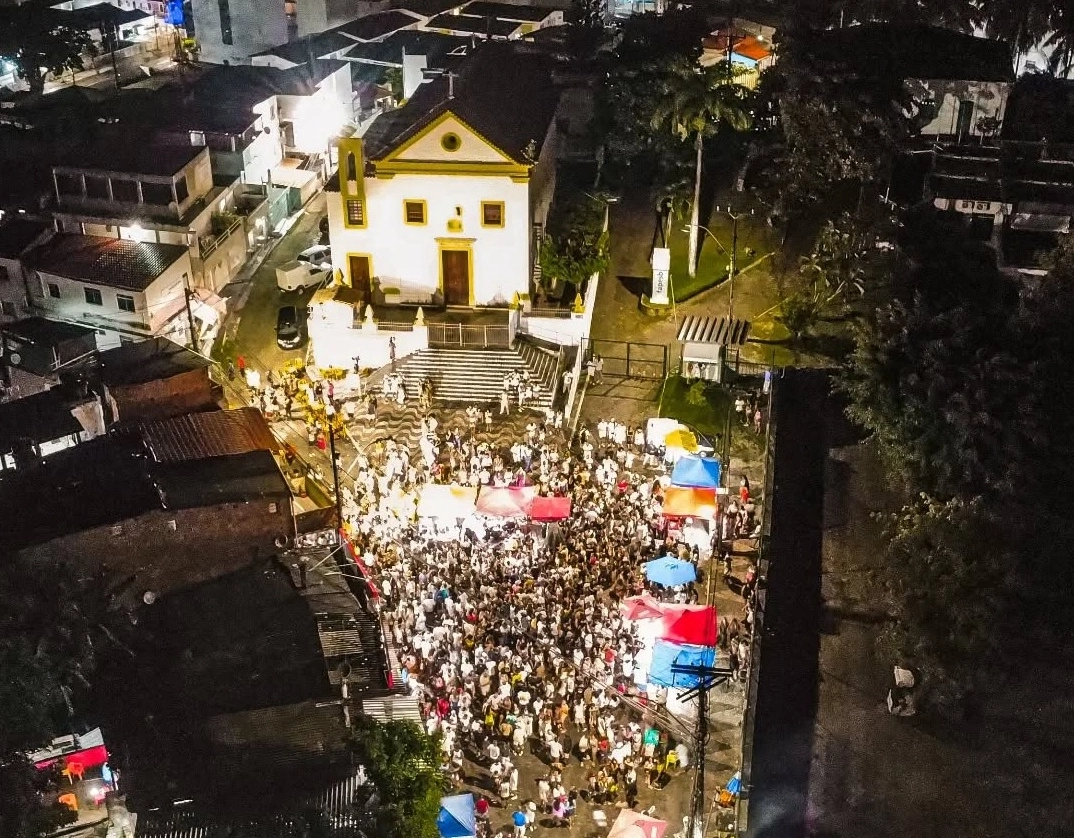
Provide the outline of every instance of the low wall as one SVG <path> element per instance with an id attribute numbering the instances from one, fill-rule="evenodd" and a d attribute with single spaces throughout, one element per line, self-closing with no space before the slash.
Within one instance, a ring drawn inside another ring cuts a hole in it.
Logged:
<path id="1" fill-rule="evenodd" d="M 382 330 L 375 322 L 352 328 L 342 327 L 309 321 L 308 328 L 313 362 L 318 368 L 334 367 L 346 369 L 353 367 L 355 357 L 359 358 L 361 367 L 377 369 L 390 363 L 389 341 L 394 337 L 397 360 L 429 347 L 428 327 L 415 325 L 412 330 Z"/>

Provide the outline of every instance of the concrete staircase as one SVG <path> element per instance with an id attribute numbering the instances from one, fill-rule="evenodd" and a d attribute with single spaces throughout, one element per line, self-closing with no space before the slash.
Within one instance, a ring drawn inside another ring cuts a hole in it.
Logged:
<path id="1" fill-rule="evenodd" d="M 416 399 L 421 379 L 426 378 L 432 382 L 435 401 L 480 405 L 498 405 L 504 379 L 510 372 L 528 367 L 538 392 L 536 400 L 527 405 L 536 408 L 546 408 L 552 405 L 556 389 L 557 354 L 520 339 L 515 349 L 449 349 L 433 348 L 417 352 L 402 359 L 396 364 L 396 372 L 402 375 L 407 387 L 408 399 Z"/>

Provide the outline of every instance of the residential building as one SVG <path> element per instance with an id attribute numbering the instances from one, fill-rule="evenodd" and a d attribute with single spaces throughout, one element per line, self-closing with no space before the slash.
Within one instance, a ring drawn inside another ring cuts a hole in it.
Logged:
<path id="1" fill-rule="evenodd" d="M 70 154 L 63 163 L 52 168 L 58 210 L 55 215 L 57 229 L 64 232 L 186 247 L 190 255 L 189 284 L 216 293 L 226 285 L 245 262 L 248 244 L 242 215 L 237 210 L 233 180 L 222 185 L 214 181 L 209 150 L 205 145 L 175 145 L 158 142 L 122 144 L 97 142 L 85 145 Z"/>
<path id="2" fill-rule="evenodd" d="M 32 468 L 6 472 L 0 480 L 0 551 L 43 564 L 66 563 L 86 575 L 103 574 L 106 581 L 138 600 L 148 593 L 149 599 L 247 566 L 274 553 L 295 537 L 289 489 L 272 454 L 262 449 L 229 455 L 156 462 L 137 435 L 108 435 L 53 454 Z"/>
<path id="3" fill-rule="evenodd" d="M 211 379 L 212 360 L 166 338 L 153 338 L 136 343 L 127 344 L 101 352 L 99 356 L 99 375 L 111 398 L 119 422 L 145 422 L 161 420 L 192 413 L 218 409 L 223 400 L 222 389 Z"/>
<path id="4" fill-rule="evenodd" d="M 30 249 L 46 240 L 53 232 L 52 227 L 44 222 L 17 216 L 5 222 L 0 222 L 0 324 L 14 321 L 29 314 L 26 280 L 24 274 L 22 259 Z"/>
<path id="5" fill-rule="evenodd" d="M 96 395 L 85 388 L 58 386 L 47 390 L 0 404 L 0 475 L 10 470 L 28 468 L 41 459 L 102 435 L 107 428 L 101 402 Z"/>
<path id="6" fill-rule="evenodd" d="M 528 295 L 534 255 L 534 229 L 545 222 L 555 185 L 556 110 L 559 97 L 544 59 L 504 43 L 488 42 L 477 48 L 456 73 L 446 73 L 419 86 L 403 107 L 379 116 L 361 140 L 341 140 L 339 173 L 329 184 L 328 216 L 334 267 L 367 300 L 462 306 L 507 306 L 516 295 Z"/>
<path id="7" fill-rule="evenodd" d="M 105 349 L 155 336 L 173 335 L 181 342 L 189 341 L 189 323 L 186 317 L 186 301 L 192 269 L 188 246 L 161 244 L 59 232 L 44 245 L 31 252 L 28 261 L 31 271 L 28 283 L 30 304 L 33 309 L 47 317 L 93 327 L 97 330 L 97 347 Z"/>
<path id="8" fill-rule="evenodd" d="M 0 325 L 0 382 L 3 399 L 18 399 L 47 390 L 60 384 L 62 376 L 71 371 L 77 371 L 87 363 L 95 361 L 97 352 L 96 328 L 51 320 L 35 316 Z"/>

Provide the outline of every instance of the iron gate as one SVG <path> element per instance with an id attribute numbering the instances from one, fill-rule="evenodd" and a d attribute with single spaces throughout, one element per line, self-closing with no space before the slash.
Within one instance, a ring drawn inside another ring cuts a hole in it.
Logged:
<path id="1" fill-rule="evenodd" d="M 603 360 L 602 374 L 607 377 L 661 380 L 666 376 L 668 363 L 668 347 L 664 344 L 657 344 L 599 339 L 589 339 L 587 358 L 598 356 Z"/>

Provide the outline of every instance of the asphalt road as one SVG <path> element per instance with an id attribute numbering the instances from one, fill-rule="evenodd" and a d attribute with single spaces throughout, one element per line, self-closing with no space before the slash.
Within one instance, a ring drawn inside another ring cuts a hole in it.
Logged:
<path id="1" fill-rule="evenodd" d="M 305 357 L 308 341 L 296 350 L 281 350 L 276 343 L 275 327 L 278 310 L 282 305 L 296 305 L 303 320 L 306 315 L 306 306 L 313 293 L 314 288 L 296 292 L 281 292 L 277 286 L 275 271 L 277 267 L 295 259 L 300 252 L 310 246 L 317 234 L 320 220 L 326 213 L 324 193 L 320 193 L 301 211 L 301 215 L 247 282 L 235 289 L 234 298 L 241 301 L 245 295 L 245 302 L 237 306 L 233 317 L 238 317 L 238 327 L 228 327 L 224 353 L 233 359 L 240 355 L 244 356 L 249 367 L 264 371 L 279 368 L 289 360 Z"/>
<path id="2" fill-rule="evenodd" d="M 826 443 L 825 412 L 828 405 L 829 383 L 827 374 L 818 370 L 790 370 L 780 382 L 775 401 L 777 435 L 767 600 L 756 714 L 748 837 L 753 838 L 797 838 L 808 834 L 807 801 L 813 742 L 813 727 L 817 709 L 821 600 L 821 560 Z"/>

